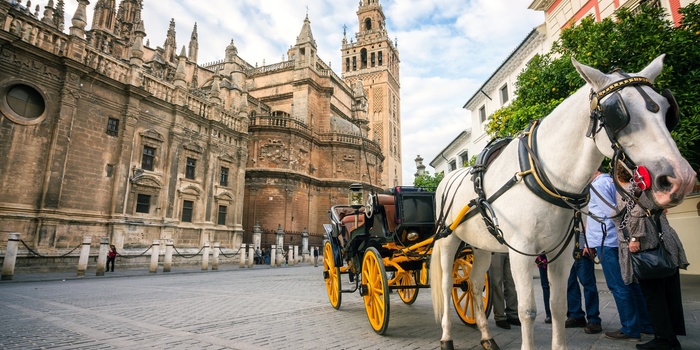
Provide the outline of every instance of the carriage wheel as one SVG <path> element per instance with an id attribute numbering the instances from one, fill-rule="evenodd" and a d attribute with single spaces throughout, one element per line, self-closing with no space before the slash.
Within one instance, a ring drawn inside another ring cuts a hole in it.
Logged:
<path id="1" fill-rule="evenodd" d="M 340 268 L 335 265 L 332 248 L 330 242 L 326 242 L 324 248 L 323 261 L 325 285 L 326 285 L 327 292 L 331 305 L 336 309 L 340 309 L 342 298 L 341 289 Z"/>
<path id="2" fill-rule="evenodd" d="M 452 298 L 455 309 L 462 322 L 469 326 L 474 326 L 476 322 L 475 308 L 474 301 L 472 297 L 472 287 L 468 279 L 473 265 L 473 255 L 470 253 L 465 256 L 458 253 L 453 266 L 453 280 L 455 285 L 461 285 L 452 288 Z M 482 291 L 482 300 L 484 307 L 486 317 L 489 316 L 491 308 L 491 297 L 488 273 L 486 273 L 484 287 Z"/>
<path id="3" fill-rule="evenodd" d="M 404 271 L 399 273 L 398 274 L 398 278 L 396 284 L 399 286 L 416 286 L 416 273 L 413 271 Z M 398 293 L 401 299 L 405 304 L 410 305 L 414 303 L 417 298 L 419 289 L 415 288 L 410 289 L 399 289 Z"/>
<path id="4" fill-rule="evenodd" d="M 375 248 L 371 247 L 366 250 L 363 258 L 361 275 L 363 282 L 363 289 L 362 293 L 366 311 L 370 324 L 376 333 L 380 334 L 384 334 L 388 326 L 390 309 L 387 278 L 386 271 L 380 254 Z"/>

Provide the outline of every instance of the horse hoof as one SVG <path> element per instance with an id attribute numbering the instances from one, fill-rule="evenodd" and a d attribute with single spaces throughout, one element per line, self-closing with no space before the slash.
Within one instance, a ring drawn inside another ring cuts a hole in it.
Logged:
<path id="1" fill-rule="evenodd" d="M 441 341 L 441 350 L 454 350 L 453 341 L 451 340 L 447 340 L 449 341 Z"/>
<path id="2" fill-rule="evenodd" d="M 500 348 L 493 339 L 485 339 L 487 340 L 482 340 L 481 343 L 482 347 L 486 350 L 500 350 Z"/>

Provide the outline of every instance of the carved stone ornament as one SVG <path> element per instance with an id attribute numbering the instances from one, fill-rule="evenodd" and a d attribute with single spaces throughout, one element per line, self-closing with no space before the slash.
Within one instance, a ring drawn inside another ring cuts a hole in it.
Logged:
<path id="1" fill-rule="evenodd" d="M 143 173 L 134 176 L 130 179 L 132 183 L 136 185 L 158 189 L 162 188 L 164 184 L 156 177 L 152 175 L 148 174 L 143 174 Z"/>
<path id="2" fill-rule="evenodd" d="M 146 138 L 159 142 L 164 142 L 165 139 L 161 134 L 151 128 L 140 133 L 140 136 Z"/>
<path id="3" fill-rule="evenodd" d="M 204 148 L 196 143 L 192 142 L 191 142 L 183 145 L 183 148 L 190 151 L 197 153 L 203 153 L 204 149 Z"/>

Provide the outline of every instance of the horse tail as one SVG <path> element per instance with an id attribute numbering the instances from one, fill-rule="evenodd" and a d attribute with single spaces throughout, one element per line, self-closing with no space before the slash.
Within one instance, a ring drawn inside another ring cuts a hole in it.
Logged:
<path id="1" fill-rule="evenodd" d="M 442 241 L 438 240 L 434 244 L 431 255 L 430 264 L 430 286 L 433 306 L 434 314 L 436 322 L 440 323 L 441 321 L 444 309 L 444 301 L 442 281 L 443 268 L 442 270 L 440 249 Z"/>

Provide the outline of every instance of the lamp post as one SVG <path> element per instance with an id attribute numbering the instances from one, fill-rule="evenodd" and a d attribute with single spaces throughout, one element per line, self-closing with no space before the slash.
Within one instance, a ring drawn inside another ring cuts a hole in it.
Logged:
<path id="1" fill-rule="evenodd" d="M 349 191 L 349 196 L 348 201 L 350 206 L 354 209 L 355 213 L 355 228 L 359 227 L 358 226 L 358 222 L 359 210 L 362 206 L 363 198 L 362 185 L 359 183 L 354 183 L 349 186 L 350 193 Z"/>

